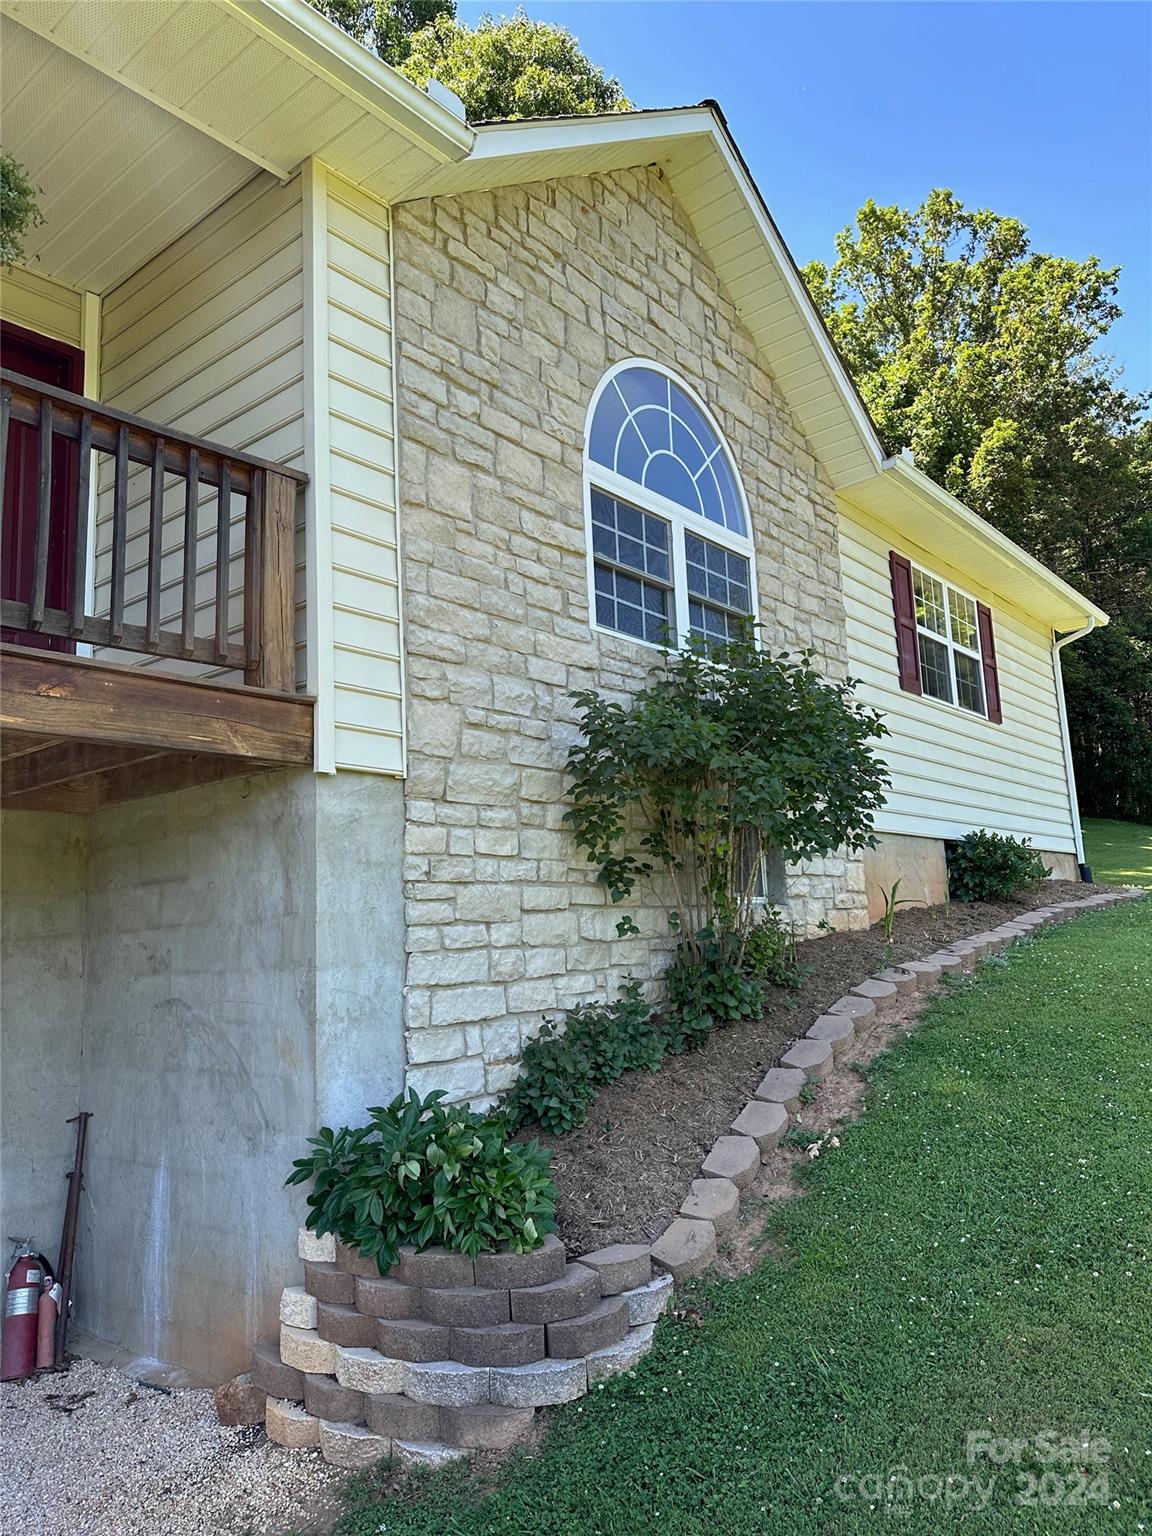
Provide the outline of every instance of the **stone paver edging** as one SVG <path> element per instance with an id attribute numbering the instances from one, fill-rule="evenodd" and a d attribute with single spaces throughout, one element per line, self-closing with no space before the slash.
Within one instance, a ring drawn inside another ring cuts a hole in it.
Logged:
<path id="1" fill-rule="evenodd" d="M 1040 908 L 994 930 L 960 939 L 932 954 L 868 976 L 825 1011 L 770 1069 L 726 1132 L 711 1146 L 677 1216 L 650 1246 L 617 1244 L 570 1261 L 556 1236 L 530 1254 L 494 1253 L 475 1259 L 444 1250 L 405 1251 L 387 1277 L 353 1251 L 301 1228 L 298 1244 L 305 1285 L 285 1288 L 280 1302 L 281 1338 L 256 1345 L 250 1383 L 264 1395 L 268 1439 L 287 1447 L 318 1447 L 327 1461 L 341 1468 L 362 1469 L 391 1454 L 403 1465 L 435 1466 L 478 1450 L 505 1450 L 530 1434 L 537 1409 L 579 1398 L 591 1387 L 632 1367 L 652 1345 L 656 1322 L 669 1304 L 675 1281 L 705 1272 L 717 1257 L 717 1237 L 738 1220 L 741 1191 L 751 1184 L 799 1112 L 804 1087 L 825 1077 L 858 1035 L 911 995 L 936 988 L 944 977 L 973 970 L 980 959 L 1044 925 L 1146 894 L 1133 888 Z"/>

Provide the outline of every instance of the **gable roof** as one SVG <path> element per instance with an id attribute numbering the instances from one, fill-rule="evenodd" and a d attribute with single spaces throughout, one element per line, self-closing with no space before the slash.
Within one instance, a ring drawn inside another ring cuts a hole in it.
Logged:
<path id="1" fill-rule="evenodd" d="M 432 171 L 397 199 L 403 201 L 646 166 L 659 167 L 760 351 L 761 358 L 846 511 L 858 506 L 894 530 L 930 548 L 1054 630 L 1106 623 L 1108 615 L 904 459 L 890 455 L 715 102 L 697 106 L 624 113 L 478 124 L 471 152 Z"/>

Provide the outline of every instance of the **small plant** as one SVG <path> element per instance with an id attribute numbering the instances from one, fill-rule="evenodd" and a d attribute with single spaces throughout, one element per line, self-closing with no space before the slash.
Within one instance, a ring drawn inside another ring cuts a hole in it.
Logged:
<path id="1" fill-rule="evenodd" d="M 13 264 L 24 261 L 24 238 L 30 230 L 44 223 L 36 201 L 37 190 L 30 181 L 24 166 L 8 153 L 0 150 L 0 268 L 9 269 Z"/>
<path id="2" fill-rule="evenodd" d="M 535 1124 L 551 1134 L 562 1134 L 584 1124 L 599 1089 L 629 1070 L 657 1070 L 667 1049 L 666 1037 L 652 1022 L 651 1009 L 643 997 L 639 982 L 627 982 L 616 1002 L 582 1005 L 569 1010 L 562 1027 L 548 1022 L 523 1051 L 521 1075 L 507 1097 L 505 1108 L 514 1126 Z"/>
<path id="3" fill-rule="evenodd" d="M 1020 891 L 1032 889 L 1051 874 L 1027 839 L 1021 840 L 983 830 L 969 833 L 951 848 L 948 855 L 949 891 L 953 899 L 970 902 L 1003 900 Z"/>
<path id="4" fill-rule="evenodd" d="M 915 903 L 912 898 L 898 898 L 897 894 L 902 880 L 896 879 L 889 891 L 884 892 L 884 916 L 882 922 L 884 939 L 887 946 L 893 943 L 894 924 L 898 906 Z"/>
<path id="5" fill-rule="evenodd" d="M 511 1143 L 505 1117 L 484 1117 L 463 1106 L 443 1104 L 444 1092 L 437 1090 L 422 1100 L 415 1093 L 397 1096 L 387 1107 L 370 1108 L 368 1125 L 334 1131 L 326 1127 L 307 1142 L 315 1151 L 295 1161 L 287 1185 L 312 1182 L 306 1226 L 322 1235 L 332 1233 L 346 1245 L 375 1260 L 382 1274 L 395 1264 L 402 1244 L 421 1249 L 436 1243 L 472 1256 L 507 1244 L 515 1252 L 530 1252 L 555 1228 L 555 1189 L 549 1173 L 550 1154 L 535 1143 Z"/>

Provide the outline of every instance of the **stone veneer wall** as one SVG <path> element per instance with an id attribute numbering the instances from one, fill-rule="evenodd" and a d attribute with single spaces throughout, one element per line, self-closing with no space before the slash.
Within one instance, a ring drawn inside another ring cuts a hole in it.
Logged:
<path id="1" fill-rule="evenodd" d="M 552 1011 L 614 992 L 625 973 L 650 978 L 664 968 L 668 926 L 661 906 L 631 904 L 642 937 L 620 940 L 618 917 L 562 827 L 565 754 L 574 734 L 570 690 L 585 686 L 630 692 L 655 658 L 651 649 L 589 629 L 582 467 L 585 415 L 594 389 L 609 365 L 630 357 L 652 358 L 676 370 L 708 403 L 726 434 L 743 479 L 754 525 L 762 622 L 772 648 L 813 648 L 828 676 L 843 676 L 846 654 L 834 498 L 659 171 L 643 169 L 410 203 L 395 211 L 397 329 L 409 738 L 405 868 L 409 954 L 405 1017 L 411 1086 L 476 1099 L 498 1094 L 514 1080 L 523 1039 Z M 824 919 L 843 927 L 867 923 L 860 862 L 835 858 L 787 873 L 787 909 L 806 933 Z"/>

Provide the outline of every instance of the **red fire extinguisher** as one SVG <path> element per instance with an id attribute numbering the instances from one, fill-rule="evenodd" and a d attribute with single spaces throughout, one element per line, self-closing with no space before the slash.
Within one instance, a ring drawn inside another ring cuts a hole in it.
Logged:
<path id="1" fill-rule="evenodd" d="M 6 1275 L 4 1315 L 0 1372 L 0 1380 L 14 1380 L 28 1376 L 35 1370 L 37 1353 L 38 1312 L 43 1279 L 46 1268 L 44 1261 L 27 1243 L 17 1243 Z"/>

